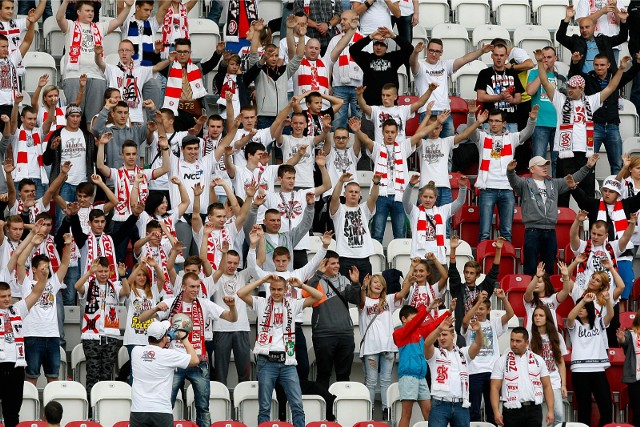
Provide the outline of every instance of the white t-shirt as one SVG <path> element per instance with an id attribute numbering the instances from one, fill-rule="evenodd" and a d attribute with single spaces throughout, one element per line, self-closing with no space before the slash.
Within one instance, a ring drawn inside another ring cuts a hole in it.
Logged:
<path id="1" fill-rule="evenodd" d="M 200 197 L 201 206 L 200 213 L 206 214 L 209 201 L 211 175 L 216 162 L 213 153 L 210 154 L 192 163 L 187 162 L 178 158 L 174 155 L 170 155 L 170 176 L 177 176 L 185 187 L 191 202 L 185 213 L 193 213 L 193 199 L 194 201 L 193 187 L 199 182 L 203 188 L 203 192 Z M 181 201 L 180 192 L 177 185 L 172 185 L 169 190 L 170 192 L 171 206 L 178 206 Z"/>
<path id="2" fill-rule="evenodd" d="M 368 35 L 374 32 L 381 27 L 391 28 L 391 13 L 384 0 L 376 0 L 371 7 L 360 16 L 360 32 L 364 35 Z M 353 0 L 352 3 L 364 3 L 366 0 Z M 392 3 L 397 3 L 401 0 L 391 0 Z"/>
<path id="3" fill-rule="evenodd" d="M 417 94 L 422 94 L 427 91 L 430 83 L 434 83 L 439 86 L 434 90 L 426 104 L 417 111 L 420 113 L 426 112 L 426 106 L 433 101 L 434 105 L 432 111 L 439 111 L 448 110 L 450 107 L 448 79 L 454 72 L 454 59 L 440 60 L 434 64 L 423 61 L 419 62 L 420 70 L 414 75 Z"/>
<path id="4" fill-rule="evenodd" d="M 357 174 L 357 164 L 361 156 L 360 154 L 356 155 L 352 147 L 340 150 L 333 147 L 326 157 L 326 166 L 332 184 L 332 188 L 323 193 L 323 197 L 331 196 L 333 192 L 333 188 L 345 171 L 352 175 L 352 179 L 346 183 L 344 183 L 343 190 L 344 195 L 344 187 L 350 182 L 357 182 L 356 178 Z"/>
<path id="5" fill-rule="evenodd" d="M 413 2 L 412 0 L 401 0 L 399 7 L 400 5 L 401 16 L 405 17 L 413 15 L 414 11 L 414 7 Z"/>
<path id="6" fill-rule="evenodd" d="M 234 192 L 237 196 L 246 199 L 246 187 L 255 181 L 259 181 L 259 186 L 269 194 L 273 192 L 275 188 L 275 184 L 279 165 L 268 165 L 264 166 L 264 169 L 260 174 L 259 170 L 250 170 L 245 166 L 240 166 L 236 165 L 236 173 L 234 178 L 232 179 Z M 262 215 L 264 215 L 264 211 L 262 211 Z"/>
<path id="7" fill-rule="evenodd" d="M 501 317 L 497 317 L 480 323 L 483 336 L 483 344 L 478 354 L 469 364 L 469 374 L 475 374 L 488 372 L 492 372 L 495 362 L 500 356 L 499 342 L 498 338 L 508 330 L 502 323 Z M 475 331 L 468 328 L 464 335 L 468 345 L 474 342 L 476 335 Z"/>
<path id="8" fill-rule="evenodd" d="M 315 164 L 314 143 L 314 136 L 308 136 L 300 138 L 296 138 L 291 135 L 282 135 L 282 144 L 275 144 L 282 149 L 283 161 L 285 162 L 296 155 L 300 146 L 304 145 L 308 146 L 304 155 L 300 161 L 295 165 L 296 173 L 296 187 L 309 188 L 314 187 L 314 168 Z"/>
<path id="9" fill-rule="evenodd" d="M 597 316 L 594 323 L 594 327 L 592 330 L 588 324 L 584 325 L 576 319 L 573 327 L 568 327 L 572 347 L 571 358 L 571 372 L 594 372 L 603 371 L 610 366 L 610 362 L 608 358 L 607 347 L 601 335 L 606 335 L 606 327 L 601 316 Z"/>
<path id="10" fill-rule="evenodd" d="M 58 279 L 56 274 L 53 273 L 45 285 L 43 292 L 38 300 L 33 306 L 30 311 L 30 315 L 25 319 L 23 319 L 23 329 L 22 334 L 26 337 L 59 337 L 58 320 L 56 305 L 56 295 L 62 285 Z M 22 283 L 23 298 L 28 296 L 37 282 L 34 280 L 26 277 Z"/>
<path id="11" fill-rule="evenodd" d="M 407 160 L 415 151 L 415 146 L 411 143 L 410 139 L 397 139 L 396 141 L 399 145 L 401 157 L 403 158 L 402 165 L 397 165 L 395 157 L 395 148 L 393 144 L 387 145 L 383 143 L 374 143 L 373 151 L 370 155 L 370 158 L 375 159 L 379 159 L 382 146 L 385 145 L 386 150 L 388 155 L 387 160 L 387 166 L 388 182 L 386 186 L 382 180 L 379 189 L 379 197 L 390 196 L 394 196 L 396 201 L 401 201 L 402 197 L 402 193 L 396 194 L 395 184 L 393 178 L 395 168 L 401 168 L 401 172 L 404 180 L 403 189 L 406 189 L 407 184 L 409 181 L 409 175 L 408 171 Z"/>
<path id="12" fill-rule="evenodd" d="M 13 152 L 13 157 L 14 165 L 19 166 L 14 171 L 12 176 L 19 181 L 20 177 L 29 178 L 41 179 L 41 169 L 38 160 L 38 156 L 42 154 L 46 148 L 46 144 L 44 141 L 44 134 L 42 128 L 37 127 L 29 130 L 18 128 L 16 132 L 10 136 L 10 142 Z M 22 166 L 18 165 L 18 148 L 20 133 L 24 130 L 26 137 L 26 145 L 23 149 L 27 156 L 26 170 L 23 169 Z M 38 145 L 34 144 L 34 137 L 36 134 L 39 138 L 40 142 Z M 55 123 L 51 128 L 55 130 Z M 18 169 L 21 169 L 18 176 Z"/>
<path id="13" fill-rule="evenodd" d="M 441 292 L 437 283 L 430 285 L 428 283 L 422 284 L 415 283 L 410 288 L 405 301 L 406 304 L 418 309 L 422 306 L 428 307 L 435 298 L 440 298 L 444 292 Z M 432 310 L 429 314 L 435 318 L 438 314 L 438 308 Z M 445 292 L 446 288 L 444 288 Z"/>
<path id="14" fill-rule="evenodd" d="M 15 98 L 15 92 L 12 86 L 13 83 L 10 78 L 0 79 L 0 105 L 13 105 Z M 22 60 L 22 56 L 19 49 L 9 54 L 6 61 L 0 60 L 0 75 L 9 76 L 11 63 L 16 69 L 16 78 L 18 73 L 18 67 Z M 19 89 L 19 82 L 18 87 Z"/>
<path id="15" fill-rule="evenodd" d="M 86 167 L 87 145 L 83 132 L 79 129 L 73 132 L 62 127 L 60 134 L 61 140 L 61 157 L 60 164 L 70 161 L 72 165 L 67 178 L 66 183 L 76 186 L 81 183 L 86 181 L 87 175 Z"/>
<path id="16" fill-rule="evenodd" d="M 515 355 L 518 375 L 517 381 L 518 383 L 518 402 L 528 402 L 535 401 L 534 387 L 529 375 L 529 359 L 526 352 L 523 356 Z M 506 402 L 507 396 L 507 381 L 504 381 L 506 359 L 507 355 L 505 354 L 498 359 L 493 368 L 491 379 L 502 380 L 501 400 Z M 538 354 L 531 353 L 540 367 L 540 378 L 548 377 L 549 373 L 545 361 Z"/>
<path id="17" fill-rule="evenodd" d="M 176 368 L 183 369 L 187 368 L 191 359 L 190 355 L 178 350 L 162 348 L 155 345 L 135 346 L 131 354 L 131 365 L 133 380 L 131 394 L 131 412 L 165 413 L 172 414 L 171 395 L 174 372 Z"/>
<path id="18" fill-rule="evenodd" d="M 369 227 L 369 222 L 375 213 L 370 211 L 366 201 L 355 207 L 349 207 L 341 203 L 335 214 L 330 216 L 334 223 L 336 246 L 336 251 L 343 257 L 363 259 L 374 255 L 375 252 Z"/>
<path id="19" fill-rule="evenodd" d="M 420 157 L 421 169 L 419 188 L 423 187 L 432 179 L 435 183 L 436 187 L 441 187 L 450 188 L 449 174 L 448 167 L 449 155 L 456 146 L 454 144 L 454 136 L 449 137 L 432 139 L 423 139 L 418 149 Z"/>
<path id="20" fill-rule="evenodd" d="M 424 258 L 429 251 L 434 254 L 443 265 L 447 262 L 446 248 L 438 247 L 437 240 L 436 228 L 431 224 L 436 222 L 434 218 L 436 212 L 439 213 L 444 223 L 452 216 L 451 209 L 452 204 L 450 203 L 433 209 L 425 209 L 425 213 L 427 217 L 425 234 L 423 239 L 417 231 L 417 226 L 420 216 L 420 210 L 417 206 L 413 206 L 409 216 L 410 220 L 412 233 L 411 258 L 417 257 Z"/>
<path id="21" fill-rule="evenodd" d="M 332 68 L 331 72 L 332 76 L 332 87 L 339 87 L 343 86 L 352 87 L 362 86 L 363 76 L 362 70 L 360 68 L 355 62 L 351 63 L 349 71 L 351 72 L 341 74 L 341 68 L 340 61 L 338 60 L 332 63 Z M 330 56 L 337 44 L 343 38 L 344 32 L 333 37 L 329 43 L 326 52 L 329 54 L 324 57 L 330 62 Z M 349 55 L 349 49 L 354 43 L 350 41 L 341 53 Z"/>
<path id="22" fill-rule="evenodd" d="M 124 345 L 144 345 L 148 344 L 147 328 L 153 321 L 153 319 L 143 322 L 139 320 L 139 315 L 145 311 L 154 308 L 159 298 L 157 287 L 153 283 L 151 287 L 152 297 L 148 298 L 143 290 L 139 290 L 131 283 L 132 288 L 127 300 L 127 316 L 124 337 Z"/>
<path id="23" fill-rule="evenodd" d="M 579 100 L 572 100 L 572 119 L 573 123 L 572 138 L 572 151 L 577 152 L 586 152 L 586 110 L 583 102 Z M 556 90 L 552 102 L 556 111 L 557 123 L 556 131 L 554 141 L 554 150 L 559 152 L 560 144 L 560 126 L 563 122 L 562 111 L 567 96 Z M 586 101 L 590 103 L 592 114 L 602 106 L 600 96 L 601 92 L 591 95 L 585 95 Z"/>
<path id="24" fill-rule="evenodd" d="M 365 338 L 359 353 L 360 357 L 385 352 L 397 352 L 398 350 L 393 340 L 392 334 L 394 329 L 392 312 L 402 307 L 402 299 L 396 300 L 394 294 L 388 294 L 383 305 L 383 311 L 376 317 L 378 309 L 379 299 L 366 297 L 364 306 L 359 313 L 359 326 L 361 337 Z M 367 332 L 367 327 L 373 321 L 372 325 Z"/>
<path id="25" fill-rule="evenodd" d="M 544 359 L 549 373 L 552 389 L 560 389 L 562 385 L 560 373 L 553 355 L 552 348 L 547 334 L 541 334 L 542 344 L 543 344 L 541 357 Z M 563 356 L 569 353 L 562 335 L 558 333 L 560 351 Z"/>
<path id="26" fill-rule="evenodd" d="M 443 399 L 463 398 L 462 384 L 460 380 L 460 364 L 454 363 L 457 359 L 455 352 L 456 350 L 445 350 L 446 359 L 450 362 L 446 366 L 446 371 L 438 371 L 437 359 L 442 357 L 439 349 L 435 347 L 432 357 L 427 360 L 432 381 L 438 381 L 438 376 L 441 375 L 448 379 L 449 391 L 445 391 L 432 388 L 431 396 Z M 469 347 L 464 347 L 459 349 L 466 360 L 467 366 L 467 370 L 471 360 L 468 353 Z"/>
<path id="27" fill-rule="evenodd" d="M 235 296 L 235 302 L 236 310 L 238 314 L 238 318 L 236 322 L 230 322 L 221 318 L 215 321 L 212 328 L 214 332 L 250 331 L 250 327 L 247 314 L 247 307 L 245 302 L 236 295 L 238 289 L 250 282 L 249 274 L 247 269 L 241 271 L 237 271 L 234 275 L 223 274 L 212 286 L 213 300 L 214 302 L 225 309 L 229 308 L 222 299 L 226 296 Z"/>
<path id="28" fill-rule="evenodd" d="M 396 139 L 398 141 L 406 138 L 405 134 L 406 122 L 415 115 L 411 111 L 411 106 L 407 105 L 399 106 L 386 107 L 379 105 L 381 106 L 371 106 L 371 114 L 366 116 L 366 118 L 373 121 L 374 125 L 374 141 L 384 141 L 382 125 L 386 119 L 393 119 L 398 125 L 398 133 Z"/>
<path id="29" fill-rule="evenodd" d="M 286 327 L 284 323 L 284 310 L 285 310 L 283 302 L 274 302 L 273 307 L 273 324 L 270 351 L 281 352 L 285 351 L 284 335 Z M 294 299 L 288 298 L 290 306 L 292 319 L 291 328 L 292 333 L 295 333 L 295 319 L 302 311 L 304 307 L 304 299 Z M 258 314 L 258 328 L 260 328 L 260 322 L 267 305 L 268 299 L 266 298 L 254 296 L 252 309 Z"/>
<path id="30" fill-rule="evenodd" d="M 79 23 L 82 40 L 80 43 L 79 70 L 73 70 L 66 66 L 63 79 L 74 78 L 79 78 L 81 74 L 86 74 L 88 78 L 93 79 L 105 80 L 104 75 L 96 63 L 94 51 L 95 45 L 92 28 L 92 25 Z M 61 61 L 69 61 L 68 56 L 75 30 L 75 21 L 67 20 L 67 24 L 68 28 L 65 34 L 65 50 L 67 53 Z M 110 22 L 99 22 L 95 24 L 102 36 L 102 43 L 104 44 Z"/>
<path id="31" fill-rule="evenodd" d="M 136 86 L 138 90 L 137 104 L 133 103 L 129 104 L 129 118 L 132 123 L 144 123 L 145 121 L 143 110 L 143 99 L 142 88 L 144 84 L 153 78 L 153 69 L 149 66 L 137 65 L 133 67 L 133 75 L 136 81 Z M 119 88 L 123 101 L 127 102 L 130 97 L 132 102 L 136 101 L 135 92 L 134 94 L 131 87 L 127 88 L 125 85 L 127 81 L 124 71 L 119 66 L 111 64 L 106 64 L 105 75 L 108 87 Z"/>
<path id="32" fill-rule="evenodd" d="M 0 327 L 5 329 L 4 340 L 4 353 L 5 357 L 3 363 L 11 362 L 15 363 L 17 360 L 15 341 L 15 332 L 11 327 L 10 318 L 11 314 L 8 308 L 4 309 L 0 309 Z M 29 310 L 24 300 L 21 300 L 12 305 L 14 310 L 21 318 L 24 324 L 25 319 L 28 318 Z"/>
<path id="33" fill-rule="evenodd" d="M 32 222 L 35 223 L 35 216 L 43 212 L 48 212 L 48 208 L 44 206 L 42 198 L 40 198 L 35 201 L 35 205 L 29 208 L 29 216 Z M 9 208 L 9 215 L 20 215 L 24 209 L 19 209 L 19 204 L 17 199 L 12 207 Z"/>
<path id="34" fill-rule="evenodd" d="M 238 251 L 242 251 L 242 248 L 236 248 L 234 244 L 238 231 L 235 221 L 230 223 L 226 223 L 222 229 L 214 230 L 211 234 L 215 247 L 214 262 L 217 267 L 220 263 L 222 256 L 221 248 L 224 241 L 229 242 L 230 247 Z M 193 232 L 193 237 L 196 244 L 200 250 L 202 244 L 208 245 L 208 241 L 204 237 L 204 228 L 201 228 L 198 233 Z"/>
<path id="35" fill-rule="evenodd" d="M 23 296 L 22 287 L 17 282 L 17 270 L 12 271 L 8 271 L 7 266 L 11 257 L 22 241 L 16 242 L 11 241 L 9 237 L 7 235 L 0 246 L 0 271 L 0 281 L 4 281 L 10 285 L 11 291 L 11 296 L 15 298 L 22 298 Z M 28 265 L 30 265 L 30 261 L 28 261 Z"/>
<path id="36" fill-rule="evenodd" d="M 557 292 L 552 295 L 548 297 L 539 297 L 540 302 L 549 308 L 553 319 L 554 325 L 557 325 L 557 315 L 556 310 L 560 303 L 557 298 L 558 293 Z M 525 327 L 531 336 L 531 330 L 533 322 L 532 318 L 533 314 L 535 308 L 532 301 L 530 302 L 524 301 L 524 295 L 523 298 L 523 302 L 525 309 L 525 316 L 524 323 Z"/>
<path id="37" fill-rule="evenodd" d="M 269 128 L 264 128 L 262 129 L 258 129 L 255 135 L 251 138 L 249 142 L 254 142 L 262 144 L 267 150 L 274 141 Z M 240 166 L 246 166 L 247 162 L 245 155 L 244 146 L 243 148 L 235 151 L 233 155 L 233 162 L 237 169 Z M 230 146 L 234 147 L 236 142 L 243 138 L 249 132 L 244 129 L 238 129 L 232 142 Z"/>
<path id="38" fill-rule="evenodd" d="M 589 280 L 594 272 L 605 270 L 600 261 L 606 258 L 611 260 L 611 256 L 607 250 L 605 245 L 598 246 L 592 245 L 591 251 L 587 260 L 586 267 L 584 272 L 577 272 L 571 295 L 574 296 L 574 291 L 580 293 L 580 297 L 587 288 Z M 622 253 L 620 246 L 619 248 L 618 240 L 608 242 L 610 245 L 616 258 Z M 587 242 L 583 240 L 580 240 L 580 244 L 577 250 L 574 250 L 574 256 L 584 252 L 586 247 Z M 609 273 L 611 292 L 615 287 L 612 275 Z"/>
<path id="39" fill-rule="evenodd" d="M 511 144 L 512 153 L 515 153 L 517 147 L 522 144 L 519 137 L 520 133 L 489 134 L 482 131 L 478 131 L 479 139 L 475 142 L 480 154 L 481 160 L 492 160 L 489 158 L 482 158 L 484 155 L 484 143 L 486 138 L 492 139 L 492 147 L 491 156 L 497 156 L 493 160 L 489 162 L 489 168 L 486 180 L 486 188 L 491 189 L 499 189 L 513 191 L 506 175 L 506 168 L 502 165 L 506 160 L 500 157 L 502 151 L 506 144 Z M 480 184 L 476 181 L 476 188 Z"/>

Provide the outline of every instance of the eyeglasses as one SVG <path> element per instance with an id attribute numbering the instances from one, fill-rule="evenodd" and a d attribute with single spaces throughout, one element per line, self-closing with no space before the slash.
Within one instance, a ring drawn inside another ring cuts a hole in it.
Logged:
<path id="1" fill-rule="evenodd" d="M 435 54 L 442 54 L 443 52 L 442 50 L 428 49 L 428 53 Z"/>
<path id="2" fill-rule="evenodd" d="M 176 50 L 176 53 L 182 55 L 186 55 L 190 53 L 192 51 L 190 50 Z"/>

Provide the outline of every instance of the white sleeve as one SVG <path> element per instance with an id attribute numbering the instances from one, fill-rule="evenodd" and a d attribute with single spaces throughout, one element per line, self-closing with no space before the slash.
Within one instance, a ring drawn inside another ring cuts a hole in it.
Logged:
<path id="1" fill-rule="evenodd" d="M 492 372 L 491 377 L 492 381 L 493 379 L 497 379 L 502 380 L 504 377 L 504 371 L 503 367 L 505 362 L 505 356 L 501 356 L 495 363 Z"/>

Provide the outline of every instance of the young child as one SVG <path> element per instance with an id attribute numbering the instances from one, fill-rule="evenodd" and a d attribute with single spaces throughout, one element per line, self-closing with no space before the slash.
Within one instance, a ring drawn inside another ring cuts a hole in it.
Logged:
<path id="1" fill-rule="evenodd" d="M 489 314 L 491 310 L 491 304 L 487 291 L 482 291 L 473 307 L 468 311 L 463 319 L 462 331 L 465 336 L 466 342 L 474 342 L 476 333 L 468 328 L 472 319 L 476 320 L 482 331 L 483 343 L 476 357 L 468 365 L 470 381 L 469 395 L 471 404 L 470 411 L 470 421 L 481 421 L 481 402 L 484 397 L 485 404 L 485 418 L 487 422 L 495 423 L 493 412 L 490 406 L 490 377 L 495 363 L 500 356 L 499 337 L 508 331 L 507 324 L 514 315 L 514 311 L 505 294 L 504 290 L 497 288 L 494 292 L 497 298 L 502 302 L 506 312 L 499 319 L 489 319 Z"/>
<path id="2" fill-rule="evenodd" d="M 214 84 L 219 96 L 217 103 L 225 107 L 227 103 L 227 92 L 232 95 L 233 111 L 241 111 L 241 108 L 249 104 L 249 95 L 243 81 L 243 75 L 241 71 L 241 60 L 240 56 L 229 51 L 224 51 L 222 60 L 218 66 L 218 70 L 214 78 Z M 234 120 L 234 117 L 229 117 L 225 108 L 220 114 L 222 118 Z"/>
<path id="3" fill-rule="evenodd" d="M 402 325 L 393 332 L 394 343 L 398 347 L 399 355 L 398 375 L 399 379 L 398 383 L 402 405 L 402 412 L 398 427 L 408 427 L 411 419 L 414 402 L 418 401 L 424 420 L 428 420 L 431 403 L 431 395 L 426 381 L 427 367 L 426 359 L 424 355 L 424 339 L 447 317 L 448 313 L 442 315 L 437 320 L 425 323 L 430 307 L 422 306 L 418 309 L 409 305 L 404 305 L 400 310 L 399 315 Z"/>
<path id="4" fill-rule="evenodd" d="M 165 295 L 169 295 L 173 294 L 167 265 L 168 255 L 175 242 L 177 242 L 177 238 L 172 235 L 163 223 L 153 220 L 146 224 L 146 236 L 135 242 L 133 250 L 136 258 L 142 260 L 152 258 L 159 267 L 159 269 L 162 273 L 162 280 L 164 287 Z M 156 269 L 150 269 L 151 281 L 155 283 L 161 281 L 156 274 Z M 163 244 L 163 236 L 167 236 L 168 242 Z"/>
<path id="5" fill-rule="evenodd" d="M 367 275 L 363 281 L 359 311 L 359 328 L 362 339 L 358 346 L 365 373 L 365 381 L 370 393 L 371 402 L 375 401 L 378 377 L 380 377 L 381 394 L 384 419 L 387 419 L 388 410 L 387 391 L 391 383 L 391 376 L 397 348 L 393 341 L 393 312 L 402 306 L 402 302 L 408 293 L 411 282 L 411 275 L 405 278 L 401 291 L 393 294 L 387 294 L 387 283 L 381 274 Z"/>
<path id="6" fill-rule="evenodd" d="M 332 121 L 335 114 L 342 106 L 344 102 L 341 98 L 335 97 L 328 94 L 315 91 L 310 91 L 292 98 L 296 101 L 293 105 L 293 112 L 302 112 L 306 115 L 307 121 L 307 125 L 304 132 L 304 136 L 317 136 L 321 134 L 323 128 L 322 123 L 324 116 L 329 115 Z M 306 108 L 304 111 L 298 99 L 305 98 L 305 104 Z M 325 102 L 330 106 L 324 109 Z"/>
<path id="7" fill-rule="evenodd" d="M 447 269 L 437 258 L 433 253 L 429 252 L 424 258 L 416 257 L 412 259 L 410 270 L 407 274 L 407 278 L 412 278 L 413 282 L 409 290 L 406 303 L 416 308 L 423 306 L 430 306 L 446 292 L 446 286 L 448 278 Z M 427 312 L 431 321 L 438 317 L 437 305 Z M 437 270 L 437 274 L 431 270 Z"/>
<path id="8" fill-rule="evenodd" d="M 571 281 L 567 265 L 558 260 L 558 267 L 562 277 L 563 287 L 562 291 L 556 292 L 545 269 L 544 263 L 540 262 L 538 265 L 536 274 L 532 278 L 527 288 L 523 297 L 526 314 L 524 324 L 531 335 L 531 324 L 530 320 L 532 317 L 534 308 L 543 305 L 549 308 L 555 325 L 557 323 L 556 308 L 569 296 L 571 285 Z"/>

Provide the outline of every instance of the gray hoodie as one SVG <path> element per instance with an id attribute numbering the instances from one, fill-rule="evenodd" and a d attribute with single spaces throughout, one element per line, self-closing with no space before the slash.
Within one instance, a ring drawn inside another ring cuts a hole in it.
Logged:
<path id="1" fill-rule="evenodd" d="M 526 229 L 544 229 L 551 230 L 556 228 L 558 217 L 558 196 L 570 190 L 566 183 L 565 178 L 545 178 L 544 181 L 547 193 L 546 203 L 543 203 L 539 188 L 531 177 L 524 178 L 517 176 L 514 170 L 507 170 L 507 177 L 513 190 L 521 196 L 522 218 Z M 593 171 L 586 165 L 573 175 L 575 181 L 579 182 L 586 178 L 588 174 Z"/>
<path id="2" fill-rule="evenodd" d="M 319 271 L 308 281 L 308 285 L 321 291 L 326 298 L 324 301 L 314 306 L 311 320 L 313 337 L 343 336 L 348 335 L 353 336 L 353 326 L 348 306 L 341 299 L 328 284 L 329 281 L 340 293 L 346 302 L 358 305 L 360 303 L 361 287 L 360 283 L 352 283 L 345 277 L 339 274 L 335 277 L 331 278 Z"/>
<path id="3" fill-rule="evenodd" d="M 298 69 L 303 58 L 300 56 L 294 56 L 286 66 L 286 72 L 279 76 L 275 81 L 263 70 L 258 74 L 255 80 L 257 113 L 258 116 L 277 116 L 280 111 L 288 105 L 288 81 Z M 249 68 L 256 64 L 260 67 L 264 67 L 259 64 L 260 56 L 258 53 L 249 53 Z"/>

